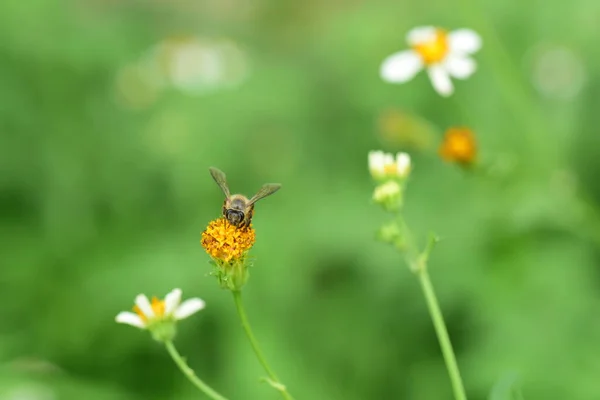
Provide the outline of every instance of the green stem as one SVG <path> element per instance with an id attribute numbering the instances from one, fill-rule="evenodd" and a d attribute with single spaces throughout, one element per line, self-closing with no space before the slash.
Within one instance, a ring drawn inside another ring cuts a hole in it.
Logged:
<path id="1" fill-rule="evenodd" d="M 174 361 L 183 373 L 198 389 L 204 393 L 209 397 L 214 400 L 228 400 L 218 393 L 196 376 L 194 372 L 187 364 L 175 347 L 172 341 L 166 341 L 165 345 L 170 355 Z"/>
<path id="2" fill-rule="evenodd" d="M 242 302 L 241 291 L 232 291 L 237 311 L 241 321 L 242 325 L 257 358 L 260 363 L 269 377 L 269 382 L 275 389 L 279 391 L 284 399 L 289 400 L 293 400 L 292 396 L 287 391 L 286 387 L 281 383 L 276 375 L 267 362 L 252 331 Z"/>
<path id="3" fill-rule="evenodd" d="M 467 398 L 452 345 L 447 330 L 427 269 L 428 258 L 434 246 L 439 240 L 436 235 L 431 234 L 424 251 L 419 254 L 413 236 L 409 227 L 400 213 L 397 213 L 397 219 L 406 240 L 406 246 L 403 250 L 407 262 L 411 271 L 418 276 L 434 326 L 450 378 L 454 394 L 455 400 L 466 400 Z"/>
<path id="4" fill-rule="evenodd" d="M 448 333 L 440 307 L 428 273 L 425 265 L 422 265 L 417 274 L 420 282 L 435 329 L 451 381 L 455 399 L 458 400 L 466 400 L 467 398 L 452 345 Z"/>

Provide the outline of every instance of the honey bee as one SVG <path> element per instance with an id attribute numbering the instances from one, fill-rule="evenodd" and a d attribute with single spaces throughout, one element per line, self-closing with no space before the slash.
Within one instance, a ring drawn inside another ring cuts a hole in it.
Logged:
<path id="1" fill-rule="evenodd" d="M 223 206 L 223 216 L 233 225 L 239 227 L 246 227 L 250 226 L 254 210 L 254 205 L 257 201 L 274 193 L 280 189 L 281 185 L 274 183 L 264 184 L 253 197 L 249 199 L 243 195 L 239 194 L 235 194 L 231 195 L 229 188 L 226 181 L 226 176 L 224 172 L 214 167 L 210 167 L 209 170 L 212 177 L 222 190 L 226 197 Z"/>

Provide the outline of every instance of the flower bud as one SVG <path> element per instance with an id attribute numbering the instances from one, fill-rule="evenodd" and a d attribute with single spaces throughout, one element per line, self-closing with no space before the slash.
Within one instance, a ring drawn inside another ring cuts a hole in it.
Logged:
<path id="1" fill-rule="evenodd" d="M 477 146 L 475 136 L 471 130 L 467 128 L 450 128 L 445 133 L 443 141 L 439 149 L 440 158 L 448 162 L 453 162 L 465 167 L 469 167 L 476 161 L 477 155 Z"/>
<path id="2" fill-rule="evenodd" d="M 399 250 L 404 251 L 406 247 L 406 239 L 402 229 L 399 225 L 397 221 L 394 220 L 381 226 L 377 233 L 377 239 L 385 243 L 391 244 Z"/>
<path id="3" fill-rule="evenodd" d="M 388 211 L 395 211 L 400 209 L 402 205 L 402 193 L 403 191 L 401 186 L 396 180 L 390 180 L 377 186 L 374 191 L 373 195 L 373 199 L 376 203 L 381 205 Z"/>

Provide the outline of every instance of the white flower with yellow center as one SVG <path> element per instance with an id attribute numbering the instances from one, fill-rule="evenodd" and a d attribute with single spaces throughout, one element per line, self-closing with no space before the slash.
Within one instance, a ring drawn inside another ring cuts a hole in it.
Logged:
<path id="1" fill-rule="evenodd" d="M 427 72 L 435 90 L 442 96 L 448 96 L 452 94 L 454 89 L 450 78 L 465 79 L 472 75 L 476 69 L 476 63 L 470 56 L 481 48 L 482 40 L 477 33 L 469 29 L 460 29 L 450 32 L 431 26 L 413 28 L 407 35 L 406 39 L 411 49 L 395 53 L 385 59 L 381 66 L 380 73 L 383 80 L 393 83 L 403 83 L 413 78 L 421 69 L 426 68 Z"/>
<path id="2" fill-rule="evenodd" d="M 205 307 L 205 302 L 199 298 L 192 298 L 187 300 L 182 303 L 181 298 L 182 293 L 181 289 L 175 289 L 166 295 L 164 300 L 153 297 L 152 302 L 143 294 L 138 295 L 135 300 L 134 312 L 121 312 L 116 317 L 116 322 L 121 323 L 128 324 L 141 329 L 153 328 L 152 326 L 162 322 L 172 323 L 184 319 L 201 310 Z"/>
<path id="3" fill-rule="evenodd" d="M 411 163 L 410 156 L 406 153 L 397 153 L 395 159 L 393 154 L 380 151 L 370 151 L 368 157 L 368 162 L 370 173 L 375 179 L 394 178 L 404 178 L 409 175 Z"/>

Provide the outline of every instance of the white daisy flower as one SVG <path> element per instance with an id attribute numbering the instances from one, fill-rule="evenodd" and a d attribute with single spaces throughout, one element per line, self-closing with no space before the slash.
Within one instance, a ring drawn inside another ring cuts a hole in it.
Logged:
<path id="1" fill-rule="evenodd" d="M 435 90 L 442 96 L 450 96 L 454 90 L 453 85 L 450 78 L 465 79 L 472 75 L 476 69 L 476 62 L 469 56 L 481 49 L 482 41 L 477 33 L 469 29 L 460 29 L 450 32 L 431 26 L 413 28 L 407 35 L 406 39 L 411 49 L 392 54 L 383 61 L 380 70 L 380 74 L 383 80 L 393 83 L 403 83 L 413 78 L 421 69 L 426 68 L 427 72 Z"/>
<path id="2" fill-rule="evenodd" d="M 370 151 L 368 157 L 368 161 L 370 173 L 375 179 L 392 178 L 403 178 L 407 177 L 410 171 L 411 162 L 410 157 L 407 153 L 397 153 L 395 159 L 393 154 L 380 151 Z"/>
<path id="3" fill-rule="evenodd" d="M 184 319 L 201 310 L 205 307 L 205 302 L 199 298 L 191 298 L 181 303 L 181 297 L 182 293 L 181 289 L 175 289 L 166 295 L 164 300 L 153 297 L 152 302 L 143 294 L 138 295 L 135 300 L 134 312 L 121 312 L 116 317 L 116 322 L 121 323 L 128 324 L 141 329 L 145 329 L 157 322 L 173 322 Z"/>

